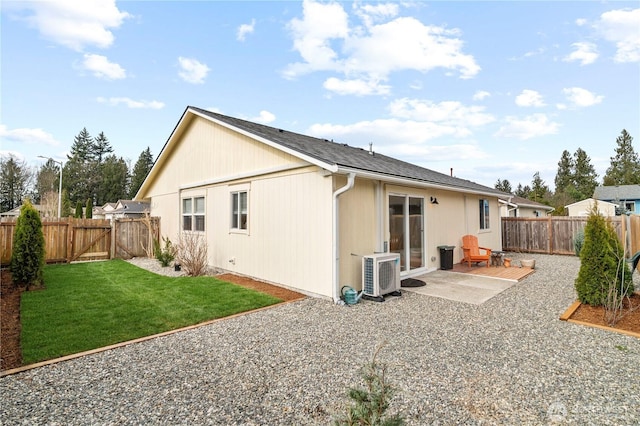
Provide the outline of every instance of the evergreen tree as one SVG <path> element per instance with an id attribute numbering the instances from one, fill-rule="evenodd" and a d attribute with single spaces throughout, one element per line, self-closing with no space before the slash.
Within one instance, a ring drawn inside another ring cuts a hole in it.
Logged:
<path id="1" fill-rule="evenodd" d="M 534 201 L 542 203 L 546 201 L 548 203 L 549 194 L 549 189 L 542 178 L 540 177 L 540 173 L 536 172 L 533 176 L 532 185 L 531 190 L 527 198 Z"/>
<path id="2" fill-rule="evenodd" d="M 506 193 L 511 194 L 512 192 L 512 188 L 510 182 L 506 179 L 504 180 L 498 179 L 494 187 L 498 190 Z"/>
<path id="3" fill-rule="evenodd" d="M 591 163 L 591 159 L 584 150 L 578 148 L 574 154 L 574 173 L 573 171 L 574 180 L 573 184 L 576 192 L 576 201 L 592 197 L 595 189 L 598 184 L 597 179 L 598 176 L 593 165 Z"/>
<path id="4" fill-rule="evenodd" d="M 92 145 L 92 157 L 98 164 L 102 164 L 103 161 L 106 155 L 112 153 L 113 149 L 104 133 L 102 131 L 95 139 Z"/>
<path id="5" fill-rule="evenodd" d="M 137 193 L 153 165 L 153 158 L 149 147 L 147 147 L 140 155 L 136 163 L 135 163 L 131 177 L 131 185 L 129 193 L 129 198 L 133 199 Z"/>
<path id="6" fill-rule="evenodd" d="M 527 185 L 523 187 L 521 183 L 519 183 L 514 194 L 519 197 L 526 198 L 528 198 L 531 192 L 531 188 Z"/>
<path id="7" fill-rule="evenodd" d="M 11 154 L 5 157 L 0 157 L 0 212 L 9 211 L 21 205 L 24 199 L 28 194 L 33 174 L 27 165 L 25 161 L 21 161 Z"/>
<path id="8" fill-rule="evenodd" d="M 101 206 L 108 202 L 115 202 L 121 199 L 126 199 L 128 194 L 127 185 L 129 178 L 128 165 L 122 157 L 118 158 L 114 155 L 108 155 L 105 159 L 100 168 L 102 177 L 97 199 L 96 204 Z"/>
<path id="9" fill-rule="evenodd" d="M 12 277 L 15 285 L 41 285 L 45 260 L 45 243 L 40 216 L 28 199 L 22 206 L 15 227 L 13 239 L 13 249 L 11 259 L 11 267 Z"/>
<path id="10" fill-rule="evenodd" d="M 73 143 L 70 150 L 70 155 L 67 155 L 68 160 L 76 160 L 80 162 L 86 162 L 90 161 L 94 159 L 93 150 L 94 140 L 89 133 L 85 126 L 74 139 Z"/>
<path id="11" fill-rule="evenodd" d="M 580 259 L 581 263 L 578 275 L 574 284 L 579 300 L 584 303 L 595 306 L 603 305 L 606 299 L 609 290 L 617 291 L 620 287 L 617 283 L 624 281 L 624 287 L 627 291 L 629 296 L 633 291 L 633 285 L 631 285 L 631 274 L 628 266 L 624 258 L 624 250 L 610 221 L 606 220 L 599 212 L 597 206 L 592 209 L 584 229 L 584 241 L 580 253 Z"/>
<path id="12" fill-rule="evenodd" d="M 86 202 L 85 212 L 86 212 L 85 216 L 87 219 L 91 219 L 92 217 L 92 212 L 93 206 L 92 199 L 90 198 L 88 198 Z"/>
<path id="13" fill-rule="evenodd" d="M 79 219 L 83 218 L 83 207 L 82 202 L 78 200 L 76 203 L 75 213 L 74 217 Z"/>
<path id="14" fill-rule="evenodd" d="M 558 168 L 555 179 L 555 192 L 567 192 L 569 188 L 573 186 L 574 164 L 572 157 L 568 150 L 564 150 L 561 157 L 560 161 L 558 163 Z"/>
<path id="15" fill-rule="evenodd" d="M 619 185 L 623 185 L 640 184 L 640 161 L 638 155 L 635 151 L 632 144 L 633 139 L 625 129 L 623 129 L 620 136 L 616 140 L 617 146 L 615 150 L 616 155 L 610 158 L 611 161 L 610 166 L 607 170 L 603 180 L 604 185 L 608 186 Z"/>

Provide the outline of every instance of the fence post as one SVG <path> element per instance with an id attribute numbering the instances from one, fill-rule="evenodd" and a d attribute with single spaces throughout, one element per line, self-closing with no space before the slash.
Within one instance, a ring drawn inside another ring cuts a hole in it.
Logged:
<path id="1" fill-rule="evenodd" d="M 74 234 L 73 236 L 74 230 L 73 220 L 70 216 L 67 219 L 67 263 L 70 263 L 73 256 L 73 240 Z"/>

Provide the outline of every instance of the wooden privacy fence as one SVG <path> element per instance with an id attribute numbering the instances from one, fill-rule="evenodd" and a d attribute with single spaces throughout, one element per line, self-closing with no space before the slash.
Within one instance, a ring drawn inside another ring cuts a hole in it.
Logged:
<path id="1" fill-rule="evenodd" d="M 129 258 L 139 256 L 147 256 L 147 251 L 152 251 L 154 238 L 159 240 L 160 219 L 156 217 L 149 218 L 121 219 L 108 220 L 104 219 L 76 219 L 72 218 L 52 219 L 43 219 L 42 226 L 45 242 L 45 259 L 47 263 L 71 262 L 81 260 L 98 260 L 114 258 Z M 4 267 L 10 263 L 13 244 L 13 237 L 16 221 L 0 222 L 0 262 Z"/>
<path id="2" fill-rule="evenodd" d="M 507 251 L 552 254 L 575 255 L 573 242 L 576 235 L 583 230 L 588 218 L 582 217 L 549 216 L 544 218 L 521 218 L 503 217 L 501 221 L 502 225 L 502 250 Z M 620 240 L 627 237 L 630 256 L 640 250 L 640 215 L 631 215 L 630 217 L 622 216 L 617 216 L 610 218 Z"/>

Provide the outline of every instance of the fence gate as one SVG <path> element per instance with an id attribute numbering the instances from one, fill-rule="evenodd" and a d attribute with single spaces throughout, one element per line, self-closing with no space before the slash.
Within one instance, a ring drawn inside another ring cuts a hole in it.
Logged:
<path id="1" fill-rule="evenodd" d="M 111 240 L 111 224 L 109 220 L 103 219 L 75 219 L 68 222 L 71 230 L 68 236 L 67 262 L 82 260 L 100 260 L 109 259 L 111 254 L 110 250 Z"/>
<path id="2" fill-rule="evenodd" d="M 114 219 L 113 226 L 114 237 L 112 241 L 112 252 L 114 258 L 122 258 L 126 259 L 134 257 L 145 257 L 153 254 L 153 247 L 154 239 L 159 241 L 160 227 L 160 221 L 158 217 L 149 217 L 138 219 Z"/>

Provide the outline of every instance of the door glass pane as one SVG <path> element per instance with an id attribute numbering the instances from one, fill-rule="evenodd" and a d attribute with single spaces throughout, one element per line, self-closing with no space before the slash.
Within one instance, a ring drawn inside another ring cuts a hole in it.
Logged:
<path id="1" fill-rule="evenodd" d="M 424 266 L 423 241 L 423 199 L 409 197 L 409 214 L 408 223 L 409 227 L 410 257 L 410 269 L 420 268 L 420 267 Z"/>
<path id="2" fill-rule="evenodd" d="M 405 248 L 404 215 L 405 197 L 401 196 L 391 195 L 389 197 L 389 210 L 390 252 L 400 254 L 401 270 L 406 270 L 405 255 Z"/>

